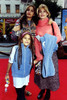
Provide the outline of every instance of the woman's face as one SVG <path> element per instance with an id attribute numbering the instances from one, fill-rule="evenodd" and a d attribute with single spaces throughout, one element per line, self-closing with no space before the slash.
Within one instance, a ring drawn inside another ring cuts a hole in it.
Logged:
<path id="1" fill-rule="evenodd" d="M 31 38 L 29 34 L 26 34 L 22 39 L 21 41 L 24 45 L 26 48 L 29 44 L 30 46 L 31 40 Z"/>
<path id="2" fill-rule="evenodd" d="M 31 6 L 27 8 L 26 14 L 27 18 L 32 18 L 34 15 L 34 8 Z"/>
<path id="3" fill-rule="evenodd" d="M 39 18 L 43 20 L 43 19 L 47 18 L 48 13 L 46 12 L 44 8 L 41 8 L 38 13 Z"/>

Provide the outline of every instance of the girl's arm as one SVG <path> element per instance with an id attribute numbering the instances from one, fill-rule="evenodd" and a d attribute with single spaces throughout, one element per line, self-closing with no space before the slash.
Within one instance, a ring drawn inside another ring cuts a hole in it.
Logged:
<path id="1" fill-rule="evenodd" d="M 8 66 L 7 65 L 7 70 L 5 78 L 5 80 L 9 79 L 9 75 L 10 69 L 13 63 L 14 59 L 14 57 L 16 50 L 15 46 L 13 46 L 9 59 Z"/>
<path id="2" fill-rule="evenodd" d="M 11 63 L 8 63 L 7 72 L 6 73 L 5 80 L 7 80 L 8 79 L 9 81 L 9 75 L 10 69 L 12 65 Z"/>

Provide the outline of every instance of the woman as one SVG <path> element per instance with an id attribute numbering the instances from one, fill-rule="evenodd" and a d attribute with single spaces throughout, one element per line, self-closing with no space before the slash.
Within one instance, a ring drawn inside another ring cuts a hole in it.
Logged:
<path id="1" fill-rule="evenodd" d="M 33 38 L 34 39 L 36 27 L 36 22 L 37 18 L 36 14 L 37 16 L 36 11 L 36 10 L 34 6 L 33 5 L 29 5 L 26 9 L 23 15 L 17 20 L 13 29 L 12 30 L 12 35 L 11 36 L 13 40 L 17 41 L 17 36 L 19 36 L 22 32 L 27 31 L 31 33 Z M 29 91 L 25 90 L 25 92 L 27 95 L 31 95 L 31 93 Z M 35 18 L 35 16 L 36 16 L 36 17 Z"/>
<path id="2" fill-rule="evenodd" d="M 59 82 L 58 67 L 58 59 L 56 53 L 57 52 L 54 52 L 52 58 L 54 65 L 55 71 L 55 75 L 50 77 L 43 78 L 41 75 L 41 70 L 42 70 L 41 66 L 43 58 L 43 54 L 41 53 L 42 49 L 40 41 L 39 42 L 37 38 L 36 37 L 34 43 L 35 41 L 35 48 L 36 60 L 34 60 L 34 64 L 38 64 L 36 63 L 40 64 L 38 69 L 35 73 L 35 79 L 34 77 L 35 82 L 40 89 L 41 89 L 40 93 L 39 93 L 37 98 L 39 99 L 42 98 L 46 88 L 46 94 L 44 98 L 44 100 L 49 100 L 50 98 L 50 91 L 56 91 L 59 87 Z M 50 13 L 47 6 L 43 4 L 42 4 L 38 7 L 37 12 L 39 19 L 38 24 L 36 28 L 36 35 L 40 35 L 38 36 L 43 37 L 47 32 L 49 35 L 53 35 L 52 28 L 51 24 L 49 24 Z M 58 26 L 55 21 L 52 22 L 54 30 L 54 34 L 57 38 L 57 43 L 61 40 L 61 36 L 60 31 L 58 27 Z"/>
<path id="3" fill-rule="evenodd" d="M 35 7 L 33 5 L 29 5 L 26 9 L 23 15 L 17 20 L 13 29 L 12 30 L 12 39 L 16 38 L 17 35 L 18 37 L 21 33 L 22 30 L 22 32 L 25 31 L 29 31 L 32 35 L 33 38 L 35 35 L 36 24 L 37 20 L 36 22 L 37 18 L 37 16 Z"/>

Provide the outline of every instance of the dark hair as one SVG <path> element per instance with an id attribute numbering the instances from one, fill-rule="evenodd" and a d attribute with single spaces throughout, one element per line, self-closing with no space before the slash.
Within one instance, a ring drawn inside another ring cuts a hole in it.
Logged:
<path id="1" fill-rule="evenodd" d="M 27 19 L 26 12 L 29 7 L 33 7 L 34 11 L 34 17 L 33 15 L 32 20 L 37 26 L 38 17 L 37 16 L 36 9 L 34 5 L 29 5 L 26 10 L 23 14 L 21 18 L 20 19 L 20 27 L 22 30 L 22 23 L 25 23 L 27 25 L 28 24 Z"/>
<path id="2" fill-rule="evenodd" d="M 17 57 L 18 61 L 18 69 L 20 69 L 20 65 L 22 64 L 22 51 L 21 44 L 21 40 L 26 34 L 22 37 L 21 35 L 23 34 L 21 34 L 18 38 L 18 47 L 19 45 L 18 50 L 18 59 Z M 34 51 L 33 48 L 34 48 L 32 36 L 33 35 L 29 34 L 31 39 L 31 42 L 29 47 L 32 53 L 32 62 L 33 60 Z"/>

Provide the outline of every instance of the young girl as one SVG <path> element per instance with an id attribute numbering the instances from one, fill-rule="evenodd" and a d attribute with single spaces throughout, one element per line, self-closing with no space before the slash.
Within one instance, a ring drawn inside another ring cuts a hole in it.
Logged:
<path id="1" fill-rule="evenodd" d="M 33 48 L 32 50 L 33 46 L 32 48 L 32 42 L 33 42 L 31 34 L 29 32 L 25 32 L 19 37 L 19 41 L 17 46 L 16 44 L 12 49 L 12 52 L 11 52 L 8 65 L 7 72 L 5 78 L 6 80 L 9 79 L 9 72 L 12 65 L 12 69 L 13 83 L 16 90 L 17 96 L 17 100 L 25 100 L 24 92 L 25 90 L 26 85 L 28 85 L 29 81 L 29 77 L 31 69 L 32 59 Z"/>
<path id="2" fill-rule="evenodd" d="M 51 77 L 48 77 L 44 78 L 40 75 L 42 74 L 40 70 L 40 74 L 36 74 L 35 72 L 35 82 L 40 89 L 41 89 L 40 93 L 39 93 L 37 98 L 39 99 L 42 98 L 45 91 L 46 89 L 46 94 L 44 98 L 44 100 L 50 100 L 50 91 L 53 90 L 51 91 L 56 91 L 59 87 L 59 82 L 58 67 L 58 60 L 56 52 L 54 52 L 52 56 L 52 60 L 54 64 L 55 71 L 55 75 Z M 54 30 L 54 35 L 53 33 L 51 24 L 49 24 L 50 14 L 48 7 L 44 4 L 42 4 L 38 7 L 37 11 L 37 15 L 38 13 L 39 19 L 38 24 L 36 28 L 36 35 L 40 35 L 38 36 L 43 37 L 47 32 L 47 34 L 52 36 L 52 35 L 56 36 L 57 40 L 57 44 L 61 39 L 61 34 L 58 26 L 56 22 L 54 21 L 52 22 Z M 42 47 L 40 41 L 37 41 L 39 40 L 35 38 L 35 42 L 34 40 L 35 44 L 35 48 L 36 60 L 34 60 L 34 64 L 36 64 L 38 62 L 43 60 L 43 54 L 41 53 Z M 40 66 L 41 68 L 38 69 L 42 69 L 42 67 L 43 66 Z M 50 53 L 48 56 L 49 58 Z M 48 66 L 51 67 L 51 66 L 52 65 Z M 47 46 L 49 49 L 48 45 Z M 45 61 L 44 63 L 46 63 Z M 48 42 L 49 44 L 49 41 Z M 50 49 L 51 51 L 51 48 Z M 46 57 L 45 58 L 46 60 Z"/>

